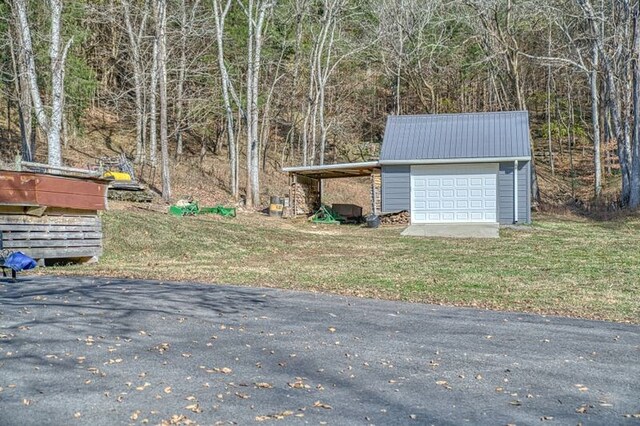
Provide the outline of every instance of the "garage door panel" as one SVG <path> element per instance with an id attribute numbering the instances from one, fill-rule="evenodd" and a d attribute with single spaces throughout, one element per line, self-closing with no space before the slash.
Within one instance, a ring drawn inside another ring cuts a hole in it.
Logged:
<path id="1" fill-rule="evenodd" d="M 474 164 L 470 165 L 460 165 L 416 166 L 412 167 L 412 222 L 417 223 L 448 222 L 495 222 L 497 217 L 497 164 Z"/>

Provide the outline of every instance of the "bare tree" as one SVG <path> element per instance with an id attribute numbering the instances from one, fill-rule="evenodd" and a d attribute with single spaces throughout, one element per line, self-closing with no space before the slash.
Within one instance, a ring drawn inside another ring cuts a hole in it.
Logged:
<path id="1" fill-rule="evenodd" d="M 152 64 L 150 72 L 149 103 L 149 158 L 151 166 L 154 167 L 157 165 L 157 102 L 159 66 L 158 60 L 159 52 L 158 25 L 157 21 L 159 17 L 158 12 L 160 5 L 154 2 L 154 16 L 156 28 L 156 33 L 153 38 L 152 59 Z"/>
<path id="2" fill-rule="evenodd" d="M 187 47 L 188 38 L 193 28 L 196 14 L 199 6 L 200 0 L 195 0 L 191 6 L 191 13 L 187 14 L 187 0 L 180 0 L 179 6 L 180 8 L 180 56 L 178 68 L 178 76 L 176 92 L 176 104 L 175 108 L 176 112 L 175 123 L 176 147 L 176 156 L 180 157 L 183 152 L 184 109 L 184 87 L 188 65 L 187 56 L 188 45 Z"/>
<path id="3" fill-rule="evenodd" d="M 133 70 L 134 86 L 136 105 L 136 146 L 135 159 L 136 163 L 144 162 L 146 156 L 145 152 L 146 110 L 144 102 L 145 90 L 145 81 L 143 55 L 142 54 L 143 42 L 149 14 L 149 5 L 147 0 L 144 3 L 139 22 L 134 24 L 131 12 L 131 5 L 130 0 L 121 0 L 121 4 L 123 9 L 124 21 L 129 43 L 129 48 L 131 55 L 131 65 Z M 136 32 L 134 25 L 138 27 Z"/>
<path id="4" fill-rule="evenodd" d="M 31 95 L 31 100 L 38 123 L 47 137 L 48 153 L 48 164 L 56 166 L 62 165 L 61 136 L 64 102 L 64 87 L 65 63 L 68 51 L 72 43 L 72 38 L 62 47 L 61 30 L 62 0 L 49 0 L 51 15 L 49 55 L 51 74 L 50 114 L 47 114 L 40 90 L 35 62 L 35 53 L 32 42 L 32 37 L 27 15 L 27 0 L 12 0 L 20 36 L 20 45 L 25 65 L 26 77 Z"/>
<path id="5" fill-rule="evenodd" d="M 247 80 L 247 166 L 248 175 L 246 189 L 248 207 L 260 204 L 259 171 L 259 152 L 260 148 L 259 133 L 259 92 L 261 57 L 264 35 L 265 23 L 268 13 L 274 5 L 270 0 L 248 0 L 245 12 L 248 19 Z"/>
<path id="6" fill-rule="evenodd" d="M 231 83 L 225 62 L 224 53 L 224 44 L 223 42 L 225 21 L 233 0 L 227 0 L 223 8 L 219 0 L 213 0 L 214 18 L 215 18 L 218 65 L 222 81 L 222 93 L 226 119 L 230 169 L 230 184 L 232 196 L 237 199 L 239 191 L 238 166 L 237 151 L 234 132 L 234 120 L 230 94 Z"/>
<path id="7" fill-rule="evenodd" d="M 168 144 L 167 99 L 167 57 L 166 38 L 167 4 L 166 0 L 157 0 L 156 7 L 156 38 L 158 47 L 157 52 L 158 74 L 159 78 L 158 80 L 160 111 L 160 137 L 162 168 L 162 196 L 165 201 L 169 201 L 171 197 L 171 191 L 170 170 Z"/>
<path id="8" fill-rule="evenodd" d="M 22 159 L 26 161 L 32 161 L 35 155 L 36 141 L 36 133 L 33 127 L 33 111 L 29 87 L 29 83 L 26 78 L 28 74 L 24 56 L 24 50 L 18 47 L 13 35 L 11 27 L 7 32 L 12 63 L 12 69 L 14 76 L 15 91 L 17 95 L 18 112 L 18 116 L 21 139 L 21 149 Z"/>

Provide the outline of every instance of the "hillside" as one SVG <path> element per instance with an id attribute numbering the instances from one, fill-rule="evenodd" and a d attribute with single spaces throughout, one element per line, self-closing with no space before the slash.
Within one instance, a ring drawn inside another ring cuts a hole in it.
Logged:
<path id="1" fill-rule="evenodd" d="M 172 152 L 172 169 L 171 174 L 173 199 L 192 197 L 204 205 L 223 204 L 241 205 L 230 197 L 228 182 L 229 170 L 226 147 L 222 147 L 215 155 L 209 148 L 202 156 L 202 146 L 191 138 L 185 138 L 185 152 L 178 160 Z M 94 165 L 99 158 L 116 156 L 123 152 L 131 159 L 135 148 L 135 134 L 131 123 L 103 109 L 91 109 L 83 120 L 82 131 L 70 136 L 63 150 L 65 165 L 82 168 Z M 556 153 L 554 160 L 555 174 L 551 173 L 547 157 L 537 155 L 537 173 L 542 199 L 541 208 L 555 211 L 566 209 L 587 210 L 591 205 L 593 178 L 591 173 L 593 157 L 589 147 L 584 146 L 576 150 L 574 157 L 574 178 L 568 178 L 571 174 L 569 156 Z M 370 209 L 369 180 L 365 178 L 327 180 L 325 187 L 325 200 L 329 203 L 340 202 L 361 205 L 367 213 Z M 262 207 L 267 206 L 269 195 L 288 195 L 288 178 L 281 170 L 283 159 L 269 151 L 266 162 L 266 168 L 261 171 L 261 195 Z M 16 123 L 9 126 L 4 115 L 0 121 L 0 138 L 1 160 L 11 165 L 20 147 Z M 604 179 L 603 202 L 599 210 L 609 211 L 614 209 L 619 190 L 619 177 L 613 176 Z M 137 176 L 158 194 L 161 183 L 160 169 L 142 165 L 136 167 Z M 41 142 L 36 153 L 38 161 L 46 162 L 46 146 Z M 536 154 L 543 152 L 544 140 L 536 139 Z M 242 194 L 246 175 L 242 172 L 240 186 Z M 242 148 L 240 166 L 245 164 Z M 164 204 L 157 196 L 156 203 L 160 205 Z"/>
<path id="2" fill-rule="evenodd" d="M 229 176 L 229 168 L 226 149 L 222 148 L 215 154 L 209 150 L 203 156 L 199 145 L 192 139 L 186 137 L 184 155 L 178 160 L 172 151 L 172 167 L 171 172 L 173 200 L 192 197 L 203 205 L 211 205 L 220 204 L 241 206 L 242 202 L 237 202 L 231 197 L 228 184 Z M 131 159 L 135 148 L 135 134 L 131 124 L 104 110 L 92 109 L 83 121 L 83 131 L 71 136 L 63 149 L 64 164 L 72 167 L 85 168 L 95 164 L 99 158 L 117 156 L 124 152 Z M 369 181 L 366 177 L 346 180 L 329 180 L 325 186 L 325 198 L 328 203 L 341 202 L 359 204 L 366 211 L 370 210 Z M 281 172 L 281 159 L 268 156 L 265 169 L 261 171 L 261 208 L 267 206 L 270 195 L 288 195 L 288 176 Z M 20 148 L 19 136 L 15 123 L 8 127 L 5 115 L 0 120 L 0 130 L 1 162 L 11 166 Z M 156 208 L 161 208 L 165 204 L 159 196 L 161 184 L 161 175 L 159 167 L 155 169 L 147 165 L 137 165 L 136 169 L 137 177 L 158 195 L 155 200 Z M 46 146 L 41 142 L 36 152 L 36 161 L 46 162 Z M 246 176 L 241 172 L 240 188 L 242 194 Z M 245 163 L 245 159 L 241 158 L 241 168 Z"/>

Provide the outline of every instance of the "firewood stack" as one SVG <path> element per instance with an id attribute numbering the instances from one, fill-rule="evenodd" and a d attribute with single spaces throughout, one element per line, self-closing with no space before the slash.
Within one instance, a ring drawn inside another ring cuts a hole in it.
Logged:
<path id="1" fill-rule="evenodd" d="M 381 177 L 380 173 L 373 173 L 371 176 L 371 190 L 372 210 L 375 215 L 379 214 L 381 210 Z"/>
<path id="2" fill-rule="evenodd" d="M 299 183 L 293 183 L 290 188 L 290 207 L 293 216 L 307 214 L 315 211 L 318 207 L 319 192 L 314 186 L 298 182 Z"/>
<path id="3" fill-rule="evenodd" d="M 408 225 L 410 222 L 410 216 L 409 212 L 405 210 L 400 212 L 392 213 L 385 214 L 380 216 L 380 220 L 382 225 Z"/>

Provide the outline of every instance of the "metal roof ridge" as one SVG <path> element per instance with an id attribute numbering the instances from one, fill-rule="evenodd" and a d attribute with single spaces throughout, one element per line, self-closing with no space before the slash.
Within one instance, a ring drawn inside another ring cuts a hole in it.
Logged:
<path id="1" fill-rule="evenodd" d="M 510 110 L 508 111 L 496 111 L 474 112 L 450 113 L 443 113 L 421 114 L 409 114 L 395 115 L 391 114 L 387 116 L 387 120 L 394 119 L 407 119 L 414 118 L 433 117 L 435 118 L 440 117 L 463 116 L 495 115 L 517 114 L 520 115 L 529 115 L 529 110 Z"/>

